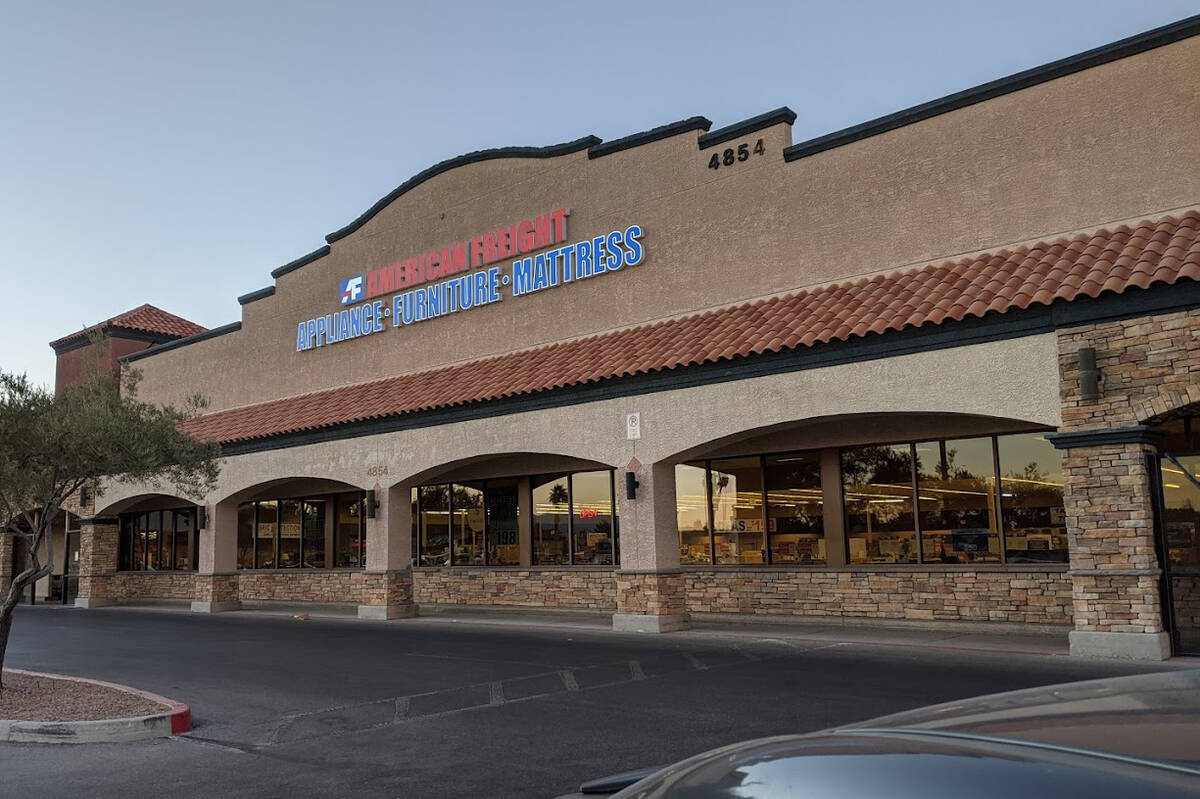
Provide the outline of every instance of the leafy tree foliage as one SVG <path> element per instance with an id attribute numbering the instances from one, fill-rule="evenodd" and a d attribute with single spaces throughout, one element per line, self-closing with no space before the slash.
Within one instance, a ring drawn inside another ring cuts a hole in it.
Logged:
<path id="1" fill-rule="evenodd" d="M 200 413 L 207 404 L 200 397 L 190 398 L 181 409 L 138 401 L 136 391 L 140 373 L 128 371 L 121 386 L 114 376 L 95 373 L 80 384 L 54 393 L 29 381 L 27 377 L 0 371 L 0 525 L 0 533 L 21 540 L 25 563 L 20 566 L 0 604 L 0 663 L 2 667 L 15 606 L 26 587 L 50 573 L 54 559 L 51 525 L 62 508 L 86 486 L 97 486 L 102 479 L 107 483 L 150 483 L 172 486 L 177 494 L 199 499 L 214 488 L 219 470 L 217 444 L 195 440 L 180 429 L 180 424 Z"/>

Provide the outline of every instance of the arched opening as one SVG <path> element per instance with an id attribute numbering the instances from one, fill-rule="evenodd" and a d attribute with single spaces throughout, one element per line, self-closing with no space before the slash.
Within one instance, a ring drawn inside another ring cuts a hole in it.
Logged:
<path id="1" fill-rule="evenodd" d="M 1065 564 L 1068 560 L 1061 456 L 1045 438 L 1046 427 L 1017 420 L 982 416 L 913 412 L 819 417 L 752 429 L 693 446 L 673 456 L 680 555 L 682 565 L 753 566 L 781 565 L 826 566 L 1025 564 Z"/>
<path id="2" fill-rule="evenodd" d="M 98 508 L 97 517 L 115 517 L 118 522 L 117 571 L 146 573 L 195 571 L 198 563 L 199 527 L 198 504 L 179 496 L 157 493 L 130 496 Z"/>
<path id="3" fill-rule="evenodd" d="M 365 491 L 346 482 L 320 478 L 290 477 L 265 481 L 232 493 L 218 503 L 217 513 L 236 520 L 236 569 L 241 570 L 267 570 L 284 569 L 323 570 L 338 568 L 362 569 L 366 564 Z"/>
<path id="4" fill-rule="evenodd" d="M 615 566 L 619 561 L 619 532 L 615 469 L 601 462 L 556 454 L 527 452 L 475 456 L 432 468 L 409 477 L 402 485 L 409 487 L 413 511 L 414 562 L 418 567 Z"/>

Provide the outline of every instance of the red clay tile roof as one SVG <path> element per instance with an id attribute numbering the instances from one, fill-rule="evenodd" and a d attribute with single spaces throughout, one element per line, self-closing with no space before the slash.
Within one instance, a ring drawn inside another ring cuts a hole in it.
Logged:
<path id="1" fill-rule="evenodd" d="M 1200 212 L 1189 213 L 1115 228 L 827 286 L 461 364 L 212 413 L 187 423 L 187 430 L 200 437 L 230 443 L 539 392 L 569 386 L 841 340 L 1040 305 L 1190 279 L 1200 281 Z"/>
<path id="2" fill-rule="evenodd" d="M 160 335 L 174 339 L 182 338 L 204 332 L 206 328 L 175 315 L 169 313 L 149 304 L 143 305 L 67 336 L 51 342 L 50 347 L 57 347 L 86 335 L 96 330 L 119 328 Z"/>

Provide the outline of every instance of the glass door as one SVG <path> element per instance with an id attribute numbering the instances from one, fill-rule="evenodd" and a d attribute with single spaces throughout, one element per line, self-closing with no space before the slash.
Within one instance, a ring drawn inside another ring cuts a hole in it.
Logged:
<path id="1" fill-rule="evenodd" d="M 65 536 L 64 554 L 65 560 L 63 575 L 63 582 L 62 601 L 64 605 L 70 605 L 74 603 L 78 593 L 80 545 L 80 532 L 76 530 L 67 530 Z"/>
<path id="2" fill-rule="evenodd" d="M 1165 614 L 1169 619 L 1176 654 L 1200 654 L 1200 455 L 1185 455 L 1166 452 L 1160 458 L 1162 506 L 1161 512 L 1162 528 L 1161 532 Z"/>

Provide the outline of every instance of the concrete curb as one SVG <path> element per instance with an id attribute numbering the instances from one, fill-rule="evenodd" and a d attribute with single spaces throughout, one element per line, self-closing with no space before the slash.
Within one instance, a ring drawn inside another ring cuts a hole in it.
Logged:
<path id="1" fill-rule="evenodd" d="M 189 731 L 191 727 L 190 709 L 188 705 L 161 696 L 122 685 L 98 680 L 17 669 L 4 669 L 9 672 L 31 676 L 66 680 L 100 686 L 135 695 L 164 706 L 162 713 L 143 716 L 85 721 L 46 721 L 0 720 L 0 742 L 27 743 L 83 743 L 124 742 L 171 736 Z"/>

